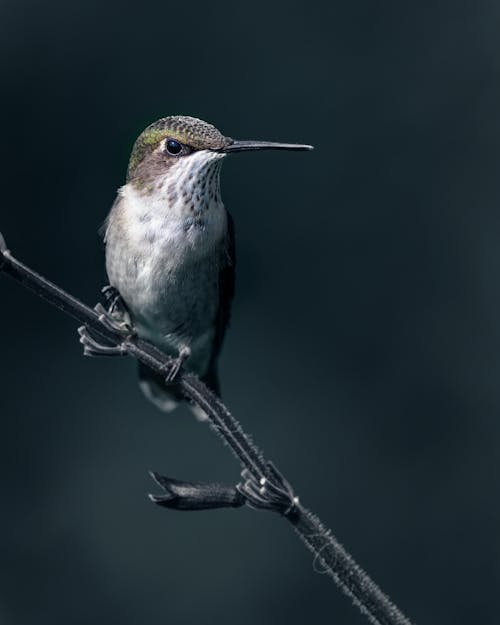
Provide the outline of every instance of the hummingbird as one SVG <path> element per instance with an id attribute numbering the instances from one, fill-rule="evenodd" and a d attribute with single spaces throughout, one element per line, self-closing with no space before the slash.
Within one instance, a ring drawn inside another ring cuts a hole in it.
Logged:
<path id="1" fill-rule="evenodd" d="M 135 141 L 129 161 L 125 185 L 120 188 L 104 226 L 105 233 L 106 267 L 109 283 L 118 292 L 131 325 L 139 337 L 149 341 L 175 359 L 175 372 L 182 365 L 199 376 L 213 392 L 220 394 L 217 363 L 229 319 L 234 290 L 235 254 L 233 220 L 222 202 L 220 188 L 221 165 L 226 156 L 238 152 L 272 149 L 297 150 L 311 150 L 310 145 L 257 141 L 239 141 L 225 136 L 211 124 L 190 116 L 177 115 L 162 118 L 148 126 Z M 167 380 L 139 363 L 139 384 L 146 397 L 164 412 L 171 412 L 182 398 L 175 387 L 175 374 Z"/>

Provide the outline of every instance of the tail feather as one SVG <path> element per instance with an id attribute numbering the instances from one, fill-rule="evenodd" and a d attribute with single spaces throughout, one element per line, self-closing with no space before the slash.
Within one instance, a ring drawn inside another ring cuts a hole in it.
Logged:
<path id="1" fill-rule="evenodd" d="M 181 392 L 176 388 L 175 384 L 169 385 L 166 384 L 163 376 L 153 371 L 142 363 L 139 363 L 139 386 L 146 397 L 163 412 L 172 412 L 184 398 Z M 219 380 L 215 365 L 211 367 L 207 374 L 200 379 L 218 396 L 220 392 Z M 189 407 L 198 420 L 203 421 L 207 419 L 205 412 L 198 406 L 190 403 Z"/>
<path id="2" fill-rule="evenodd" d="M 183 398 L 177 390 L 177 393 L 174 385 L 166 385 L 162 376 L 139 362 L 139 385 L 145 396 L 163 412 L 172 412 Z"/>

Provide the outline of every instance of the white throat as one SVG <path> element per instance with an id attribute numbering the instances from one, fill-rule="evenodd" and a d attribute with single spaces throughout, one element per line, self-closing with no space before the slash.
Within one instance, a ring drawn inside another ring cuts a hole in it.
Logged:
<path id="1" fill-rule="evenodd" d="M 187 256 L 194 260 L 201 257 L 221 241 L 226 232 L 227 218 L 220 194 L 220 170 L 224 155 L 204 150 L 180 159 L 163 174 L 158 176 L 143 189 L 138 189 L 130 183 L 120 189 L 122 219 L 131 244 L 143 253 L 144 246 L 149 247 L 153 256 L 161 255 L 165 258 L 165 262 L 174 264 L 181 260 L 178 255 Z"/>

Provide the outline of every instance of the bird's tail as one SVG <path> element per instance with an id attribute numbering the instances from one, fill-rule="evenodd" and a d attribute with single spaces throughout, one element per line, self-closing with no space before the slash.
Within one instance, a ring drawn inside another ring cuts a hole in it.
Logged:
<path id="1" fill-rule="evenodd" d="M 185 399 L 180 391 L 175 384 L 167 385 L 162 376 L 141 363 L 139 363 L 139 386 L 146 397 L 163 412 L 172 412 L 181 401 Z M 212 366 L 207 374 L 200 379 L 215 393 L 219 396 L 219 382 L 216 368 Z M 189 407 L 197 419 L 201 421 L 207 420 L 207 414 L 197 405 L 189 402 Z"/>

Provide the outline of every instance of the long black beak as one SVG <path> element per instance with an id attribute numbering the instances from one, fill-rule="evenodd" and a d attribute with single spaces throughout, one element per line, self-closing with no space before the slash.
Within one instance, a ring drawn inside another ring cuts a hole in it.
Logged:
<path id="1" fill-rule="evenodd" d="M 295 144 L 264 141 L 254 141 L 250 140 L 244 141 L 233 140 L 232 143 L 215 151 L 226 153 L 261 150 L 278 149 L 298 151 L 303 151 L 314 150 L 313 146 L 305 144 Z"/>

